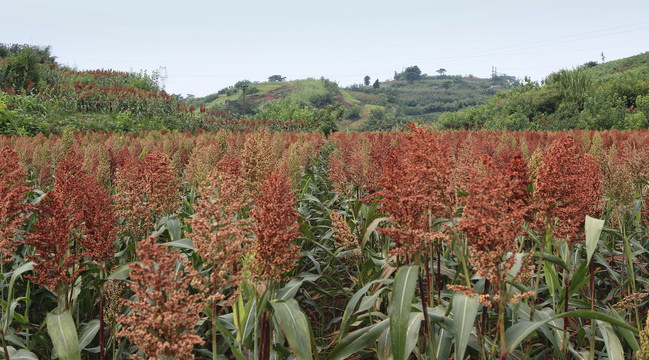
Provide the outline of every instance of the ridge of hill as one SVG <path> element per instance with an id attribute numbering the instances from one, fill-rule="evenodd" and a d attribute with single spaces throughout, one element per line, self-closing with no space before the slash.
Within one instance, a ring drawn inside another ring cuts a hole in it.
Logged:
<path id="1" fill-rule="evenodd" d="M 244 80 L 208 96 L 187 99 L 187 103 L 196 107 L 203 106 L 209 109 L 226 112 L 234 116 L 242 115 L 244 110 L 244 86 L 245 88 L 245 114 L 260 120 L 267 119 L 269 115 L 279 116 L 277 107 L 290 107 L 292 116 L 298 109 L 305 110 L 335 108 L 338 113 L 337 120 L 343 129 L 382 130 L 414 121 L 432 123 L 445 111 L 456 111 L 465 107 L 483 103 L 495 94 L 505 91 L 517 85 L 518 81 L 513 76 L 501 75 L 486 79 L 470 76 L 448 75 L 428 76 L 424 74 L 413 80 L 400 79 L 383 82 L 374 82 L 372 86 L 359 84 L 341 88 L 334 82 L 324 78 L 286 81 L 252 82 Z"/>

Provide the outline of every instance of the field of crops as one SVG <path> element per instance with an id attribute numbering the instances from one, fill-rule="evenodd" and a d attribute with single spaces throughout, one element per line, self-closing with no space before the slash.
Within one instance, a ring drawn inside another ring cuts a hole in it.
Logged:
<path id="1" fill-rule="evenodd" d="M 649 131 L 493 132 L 437 132 L 412 126 L 407 131 L 378 133 L 307 133 L 255 131 L 181 132 L 151 131 L 129 134 L 65 131 L 62 135 L 0 136 L 0 211 L 1 289 L 0 358 L 23 359 L 254 359 L 649 359 L 649 326 L 647 321 L 649 222 L 645 196 L 649 174 Z"/>

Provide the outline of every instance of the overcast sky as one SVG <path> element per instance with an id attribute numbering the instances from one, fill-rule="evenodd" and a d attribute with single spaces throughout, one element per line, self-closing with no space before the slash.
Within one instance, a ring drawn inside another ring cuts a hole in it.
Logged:
<path id="1" fill-rule="evenodd" d="M 649 51 L 649 0 L 510 0 L 429 0 L 425 1 L 341 0 L 320 1 L 294 0 L 166 1 L 20 0 L 3 2 L 0 20 L 0 42 L 51 46 L 60 63 L 82 70 L 99 68 L 131 71 L 166 69 L 166 90 L 171 93 L 204 96 L 241 80 L 264 81 L 271 75 L 279 74 L 290 80 L 324 76 L 344 86 L 362 82 L 365 75 L 383 82 L 407 66 L 418 65 L 422 72 L 434 75 L 437 69 L 444 68 L 450 73 L 488 78 L 494 65 L 499 73 L 541 80 L 553 71 L 577 66 L 589 61 L 601 61 L 601 52 L 608 61 Z"/>

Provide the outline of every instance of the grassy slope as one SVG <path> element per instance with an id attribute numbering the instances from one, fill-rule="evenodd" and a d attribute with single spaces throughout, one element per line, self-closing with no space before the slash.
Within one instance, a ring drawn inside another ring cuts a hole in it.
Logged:
<path id="1" fill-rule="evenodd" d="M 256 89 L 251 94 L 247 91 L 246 102 L 261 108 L 266 102 L 285 97 L 302 105 L 316 107 L 312 100 L 331 94 L 334 99 L 334 106 L 339 104 L 348 109 L 356 106 L 360 107 L 361 118 L 356 120 L 348 119 L 341 124 L 344 128 L 358 129 L 370 115 L 373 108 L 400 116 L 409 120 L 424 118 L 434 119 L 447 109 L 455 110 L 470 105 L 482 103 L 498 91 L 491 88 L 494 83 L 489 79 L 485 79 L 454 76 L 435 76 L 409 83 L 403 80 L 381 83 L 379 89 L 375 90 L 370 87 L 360 88 L 340 88 L 334 93 L 327 89 L 322 80 L 308 79 L 283 82 L 273 82 L 255 83 L 250 86 Z M 192 99 L 189 103 L 197 107 L 201 105 L 213 109 L 226 109 L 226 101 L 240 101 L 243 92 L 239 91 L 231 95 L 223 94 L 218 95 L 214 94 L 201 98 Z"/>
<path id="2" fill-rule="evenodd" d="M 649 73 L 649 51 L 637 55 L 600 64 L 588 63 L 576 69 L 560 70 L 550 75 L 540 84 L 528 84 L 508 93 L 502 94 L 489 100 L 482 105 L 468 107 L 457 113 L 444 115 L 438 124 L 442 128 L 449 127 L 484 126 L 488 128 L 518 130 L 524 129 L 555 130 L 578 127 L 599 129 L 610 128 L 637 128 L 624 116 L 637 115 L 637 110 L 644 111 L 644 116 L 649 114 L 647 105 L 636 104 L 636 98 L 641 95 L 649 95 L 646 91 L 649 87 L 647 77 Z M 580 78 L 587 78 L 589 83 L 579 83 Z M 604 121 L 613 118 L 618 120 Z M 639 122 L 640 127 L 646 127 Z"/>
<path id="3" fill-rule="evenodd" d="M 634 68 L 644 66 L 649 66 L 649 52 L 645 52 L 637 55 L 621 59 L 610 61 L 596 66 L 589 69 L 590 72 L 595 76 L 601 78 L 611 74 L 628 70 Z"/>

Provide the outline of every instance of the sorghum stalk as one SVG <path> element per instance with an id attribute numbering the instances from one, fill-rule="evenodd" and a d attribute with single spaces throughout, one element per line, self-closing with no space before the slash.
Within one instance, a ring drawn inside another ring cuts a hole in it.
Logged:
<path id="1" fill-rule="evenodd" d="M 534 295 L 531 299 L 530 310 L 530 315 L 529 322 L 533 321 L 536 304 L 537 295 L 540 282 L 543 257 L 543 246 L 539 246 L 539 252 L 538 261 L 536 267 L 536 275 L 534 289 Z M 525 353 L 527 359 L 528 358 L 531 350 L 531 342 L 530 340 L 532 335 L 531 334 L 527 336 L 526 345 L 526 349 Z M 550 235 L 548 230 L 546 233 L 546 238 Z"/>
<path id="2" fill-rule="evenodd" d="M 105 351 L 104 347 L 105 343 L 104 332 L 104 318 L 103 287 L 99 287 L 99 299 L 100 315 L 99 313 L 100 326 L 99 330 L 100 334 L 100 360 L 104 360 L 104 351 Z"/>
<path id="3" fill-rule="evenodd" d="M 424 319 L 424 339 L 428 342 L 429 347 L 431 343 L 429 325 L 429 319 L 427 311 L 428 303 L 427 297 L 426 295 L 428 290 L 424 288 L 424 283 L 422 279 L 421 271 L 418 277 L 418 279 L 420 290 L 422 306 L 423 315 Z"/>
<path id="4" fill-rule="evenodd" d="M 212 301 L 211 304 L 212 327 L 212 359 L 215 360 L 217 359 L 217 354 L 216 333 L 217 330 L 216 321 L 218 321 L 216 314 L 216 301 Z M 216 293 L 217 289 L 217 277 L 213 275 L 213 287 L 212 291 Z M 239 316 L 235 317 L 235 321 L 238 321 L 238 317 Z"/>
<path id="5" fill-rule="evenodd" d="M 502 300 L 506 298 L 506 286 L 501 286 L 501 299 L 498 305 L 499 311 L 498 309 L 499 314 L 498 319 L 498 326 L 501 344 L 500 345 L 501 349 L 500 353 L 501 355 L 499 359 L 504 360 L 506 357 L 505 330 L 505 307 L 506 301 Z"/>
<path id="6" fill-rule="evenodd" d="M 1 327 L 0 328 L 0 340 L 1 338 L 4 353 L 5 359 L 10 359 L 6 342 L 4 334 Z"/>
<path id="7" fill-rule="evenodd" d="M 564 272 L 565 275 L 563 279 L 564 289 L 564 312 L 568 312 L 568 301 L 569 299 L 568 292 L 571 280 L 570 262 L 571 254 L 571 246 L 568 242 L 568 257 L 566 263 L 566 268 Z M 568 322 L 569 318 L 565 316 L 564 321 L 564 339 L 563 350 L 565 355 L 567 359 L 568 345 L 569 339 L 570 337 L 568 331 Z"/>
<path id="8" fill-rule="evenodd" d="M 482 312 L 481 321 L 481 325 L 480 330 L 478 335 L 479 337 L 480 351 L 479 353 L 480 359 L 485 359 L 483 344 L 484 337 L 486 329 L 486 323 L 488 312 L 488 307 L 485 305 L 483 305 Z M 484 293 L 489 295 L 490 287 L 489 279 L 485 279 Z"/>
<path id="9" fill-rule="evenodd" d="M 628 273 L 630 280 L 632 291 L 631 293 L 634 294 L 637 292 L 636 287 L 634 269 L 631 249 L 628 238 L 626 233 L 626 226 L 622 225 L 623 231 L 622 235 L 624 239 L 624 243 L 625 253 L 627 259 L 628 265 Z M 639 331 L 642 331 L 641 320 L 639 313 L 638 307 L 635 307 L 635 315 L 636 325 Z"/>
<path id="10" fill-rule="evenodd" d="M 589 265 L 590 271 L 590 282 L 591 304 L 591 311 L 594 311 L 595 292 L 594 283 L 594 259 L 592 257 Z M 594 360 L 594 339 L 595 323 L 594 319 L 590 319 L 590 339 L 589 343 L 590 349 L 590 360 Z"/>

